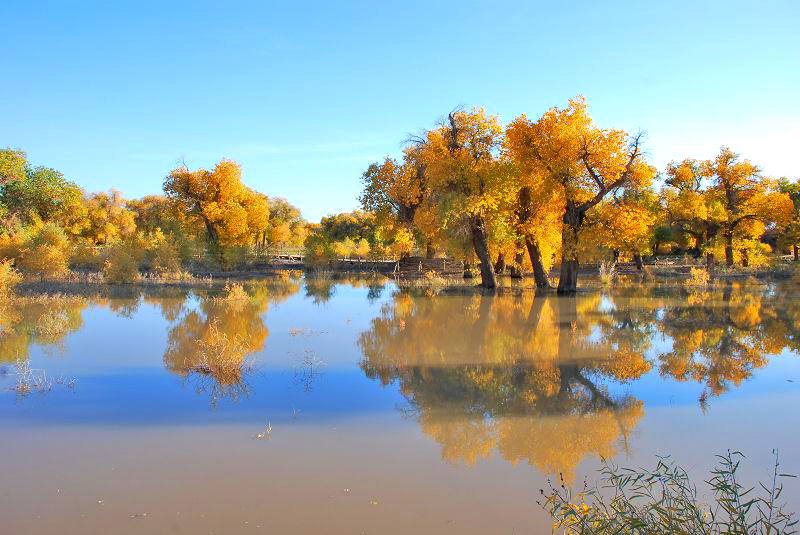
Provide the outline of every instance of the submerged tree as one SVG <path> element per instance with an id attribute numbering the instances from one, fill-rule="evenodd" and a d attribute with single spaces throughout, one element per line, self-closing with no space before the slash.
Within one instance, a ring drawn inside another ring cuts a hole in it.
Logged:
<path id="1" fill-rule="evenodd" d="M 439 126 L 426 133 L 421 159 L 426 166 L 426 175 L 442 226 L 449 232 L 458 232 L 460 227 L 465 229 L 471 241 L 475 254 L 480 261 L 481 285 L 485 288 L 495 288 L 497 284 L 489 248 L 491 232 L 490 221 L 492 214 L 504 197 L 508 197 L 508 179 L 511 171 L 509 165 L 501 159 L 499 154 L 502 138 L 502 131 L 496 116 L 488 115 L 483 109 L 451 112 Z"/>
<path id="2" fill-rule="evenodd" d="M 561 254 L 561 264 L 558 293 L 567 294 L 576 292 L 579 263 L 578 252 L 580 232 L 587 212 L 608 196 L 624 188 L 636 190 L 649 185 L 656 171 L 644 161 L 641 145 L 642 134 L 631 136 L 621 130 L 603 130 L 593 125 L 583 98 L 572 99 L 566 109 L 552 108 L 534 123 L 524 115 L 514 120 L 506 132 L 512 156 L 536 183 L 536 190 L 542 192 L 555 191 L 563 200 Z"/>

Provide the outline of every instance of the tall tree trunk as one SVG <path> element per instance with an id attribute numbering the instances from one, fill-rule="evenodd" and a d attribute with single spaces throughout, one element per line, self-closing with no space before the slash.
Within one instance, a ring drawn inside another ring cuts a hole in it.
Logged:
<path id="1" fill-rule="evenodd" d="M 616 264 L 619 260 L 620 255 L 620 251 L 616 249 L 615 248 L 612 252 L 613 258 L 613 262 Z"/>
<path id="2" fill-rule="evenodd" d="M 544 267 L 540 249 L 534 239 L 530 238 L 526 238 L 526 244 L 533 270 L 536 288 L 549 288 L 550 286 L 546 271 Z"/>
<path id="3" fill-rule="evenodd" d="M 575 294 L 577 290 L 578 273 L 579 267 L 578 252 L 577 248 L 578 244 L 578 233 L 583 221 L 583 214 L 575 205 L 574 201 L 568 201 L 563 218 L 562 233 L 562 258 L 557 293 L 561 295 Z"/>
<path id="4" fill-rule="evenodd" d="M 637 253 L 633 254 L 633 259 L 636 267 L 639 271 L 643 270 L 643 262 L 641 254 Z"/>
<path id="5" fill-rule="evenodd" d="M 488 289 L 494 289 L 497 285 L 496 279 L 488 247 L 488 239 L 486 231 L 486 222 L 482 216 L 474 215 L 469 217 L 469 222 L 473 245 L 476 255 L 480 262 L 481 282 L 481 286 Z"/>
<path id="6" fill-rule="evenodd" d="M 733 234 L 729 232 L 725 232 L 725 249 L 726 265 L 731 268 L 734 264 L 733 236 Z"/>
<path id="7" fill-rule="evenodd" d="M 511 278 L 515 279 L 519 279 L 523 278 L 524 251 L 520 246 L 520 244 L 518 244 L 514 259 L 514 263 L 511 267 Z"/>
<path id="8" fill-rule="evenodd" d="M 538 288 L 549 288 L 550 286 L 543 264 L 540 250 L 534 238 L 530 236 L 526 236 L 524 241 L 530 258 L 534 274 L 535 283 Z M 517 214 L 519 225 L 525 225 L 528 221 L 532 214 L 531 212 L 532 192 L 530 187 L 523 187 L 520 191 L 518 197 L 519 205 L 517 209 Z M 522 276 L 521 271 L 522 261 L 518 262 L 520 269 L 520 277 Z"/>
<path id="9" fill-rule="evenodd" d="M 427 241 L 426 244 L 426 251 L 425 256 L 427 259 L 431 259 L 435 257 L 436 251 L 431 241 Z"/>
<path id="10" fill-rule="evenodd" d="M 793 247 L 794 262 L 795 261 L 800 261 L 800 249 L 796 243 Z"/>
<path id="11" fill-rule="evenodd" d="M 497 260 L 494 266 L 495 273 L 499 275 L 504 273 L 506 268 L 506 264 L 505 255 L 503 252 L 499 252 Z"/>
<path id="12" fill-rule="evenodd" d="M 749 257 L 748 253 L 746 249 L 742 249 L 740 252 L 741 254 L 743 267 L 749 267 Z"/>

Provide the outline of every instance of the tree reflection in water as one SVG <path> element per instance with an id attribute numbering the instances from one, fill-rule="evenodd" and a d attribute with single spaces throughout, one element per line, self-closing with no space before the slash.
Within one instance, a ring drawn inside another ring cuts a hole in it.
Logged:
<path id="1" fill-rule="evenodd" d="M 561 473 L 569 480 L 580 461 L 591 454 L 611 457 L 627 448 L 629 435 L 644 414 L 643 402 L 630 396 L 609 394 L 609 385 L 633 382 L 652 370 L 679 380 L 695 380 L 716 395 L 736 385 L 766 363 L 768 356 L 796 343 L 798 305 L 788 305 L 775 294 L 729 285 L 700 292 L 643 285 L 620 286 L 607 293 L 587 293 L 573 298 L 521 292 L 513 295 L 441 295 L 437 297 L 414 297 L 407 292 L 398 292 L 359 340 L 365 374 L 386 384 L 397 381 L 424 432 L 440 443 L 443 458 L 471 465 L 495 452 L 512 463 L 524 461 L 547 473 Z M 673 342 L 667 351 L 659 353 L 653 342 L 662 336 Z"/>
<path id="2" fill-rule="evenodd" d="M 31 346 L 40 345 L 59 351 L 63 350 L 63 341 L 68 334 L 79 330 L 83 324 L 82 314 L 89 304 L 87 298 L 60 296 L 55 297 L 39 296 L 0 301 L 0 363 L 8 363 L 27 360 Z"/>

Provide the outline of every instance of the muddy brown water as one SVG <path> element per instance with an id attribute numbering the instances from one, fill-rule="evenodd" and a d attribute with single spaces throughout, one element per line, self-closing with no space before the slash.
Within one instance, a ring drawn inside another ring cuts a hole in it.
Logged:
<path id="1" fill-rule="evenodd" d="M 217 289 L 129 289 L 121 293 L 54 299 L 24 299 L 0 306 L 0 440 L 3 450 L 0 472 L 0 532 L 9 534 L 158 533 L 549 533 L 549 520 L 536 502 L 548 479 L 562 476 L 575 486 L 593 478 L 602 457 L 626 466 L 653 465 L 656 455 L 669 454 L 701 482 L 714 462 L 714 455 L 733 448 L 747 454 L 742 476 L 751 482 L 768 477 L 774 447 L 780 451 L 783 472 L 800 474 L 800 302 L 791 286 L 728 284 L 700 290 L 676 286 L 628 284 L 610 288 L 588 288 L 574 299 L 537 294 L 532 289 L 508 288 L 494 296 L 463 289 L 438 293 L 422 289 L 402 290 L 384 279 L 331 280 L 283 278 L 245 283 L 248 300 L 222 300 Z M 784 498 L 794 510 L 800 509 L 800 484 L 789 480 Z"/>

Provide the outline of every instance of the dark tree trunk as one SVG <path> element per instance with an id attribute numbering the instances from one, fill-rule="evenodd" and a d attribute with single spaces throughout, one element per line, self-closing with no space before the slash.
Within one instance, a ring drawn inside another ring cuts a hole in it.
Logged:
<path id="1" fill-rule="evenodd" d="M 620 254 L 619 250 L 616 250 L 616 249 L 612 251 L 613 257 L 613 262 L 616 263 L 619 261 Z"/>
<path id="2" fill-rule="evenodd" d="M 543 264 L 540 250 L 535 240 L 529 236 L 525 236 L 525 243 L 532 265 L 534 275 L 535 283 L 538 288 L 549 288 L 550 286 Z M 528 221 L 532 214 L 531 211 L 532 193 L 530 187 L 524 187 L 520 190 L 518 199 L 519 203 L 517 211 L 518 221 L 520 225 L 525 225 Z M 520 267 L 520 278 L 522 262 L 517 262 Z"/>
<path id="3" fill-rule="evenodd" d="M 733 236 L 732 233 L 725 233 L 725 249 L 726 265 L 731 268 L 734 264 Z"/>
<path id="4" fill-rule="evenodd" d="M 713 253 L 708 252 L 707 254 L 706 252 L 706 266 L 710 274 L 714 269 L 715 265 L 715 258 L 713 254 Z"/>
<path id="5" fill-rule="evenodd" d="M 523 278 L 524 251 L 524 250 L 518 246 L 518 248 L 514 258 L 514 263 L 511 267 L 511 278 L 518 279 Z"/>
<path id="6" fill-rule="evenodd" d="M 499 275 L 504 273 L 506 268 L 506 264 L 505 255 L 503 252 L 500 252 L 494 267 L 495 273 Z"/>
<path id="7" fill-rule="evenodd" d="M 575 294 L 577 290 L 579 264 L 577 247 L 578 245 L 578 233 L 582 224 L 584 214 L 572 201 L 568 201 L 563 218 L 562 233 L 562 258 L 557 293 L 561 295 Z"/>
<path id="8" fill-rule="evenodd" d="M 639 271 L 643 270 L 643 262 L 641 254 L 637 253 L 633 255 L 633 259 L 636 267 Z"/>
<path id="9" fill-rule="evenodd" d="M 526 238 L 526 244 L 533 270 L 535 283 L 537 288 L 549 288 L 550 286 L 546 271 L 544 267 L 540 249 L 539 248 L 537 243 L 531 238 Z"/>
<path id="10" fill-rule="evenodd" d="M 481 282 L 481 286 L 488 289 L 492 289 L 496 288 L 497 284 L 488 247 L 488 238 L 486 232 L 485 221 L 483 217 L 475 215 L 470 217 L 469 222 L 473 245 L 476 255 L 480 262 Z"/>
<path id="11" fill-rule="evenodd" d="M 426 244 L 426 251 L 425 256 L 427 259 L 431 259 L 435 257 L 436 251 L 436 250 L 433 246 L 432 242 L 428 241 Z"/>
<path id="12" fill-rule="evenodd" d="M 743 267 L 749 267 L 749 256 L 747 250 L 743 249 L 739 252 L 741 252 L 742 259 L 742 263 Z"/>
<path id="13" fill-rule="evenodd" d="M 793 248 L 794 261 L 800 261 L 800 251 L 798 245 L 794 245 Z"/>

